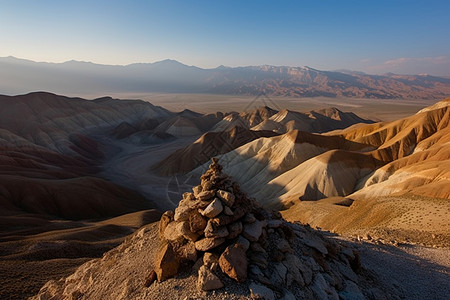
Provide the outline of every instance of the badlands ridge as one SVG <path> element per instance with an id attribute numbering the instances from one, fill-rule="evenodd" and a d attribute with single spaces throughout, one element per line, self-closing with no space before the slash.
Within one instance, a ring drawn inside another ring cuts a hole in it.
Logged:
<path id="1" fill-rule="evenodd" d="M 218 158 L 225 174 L 229 175 L 252 200 L 252 208 L 244 214 L 263 215 L 257 221 L 270 223 L 275 217 L 263 209 L 279 211 L 285 219 L 299 224 L 281 222 L 287 226 L 323 242 L 325 248 L 339 242 L 329 236 L 311 229 L 317 227 L 346 236 L 362 237 L 377 244 L 418 244 L 437 247 L 449 247 L 450 233 L 449 206 L 450 150 L 450 99 L 443 100 L 408 117 L 392 122 L 374 122 L 334 108 L 303 112 L 273 109 L 266 106 L 256 107 L 243 112 L 222 112 L 203 114 L 187 110 L 175 113 L 143 101 L 103 98 L 87 100 L 39 92 L 18 96 L 0 96 L 1 111 L 0 116 L 0 240 L 1 256 L 0 273 L 4 279 L 0 295 L 5 298 L 15 295 L 32 296 L 49 280 L 72 278 L 60 282 L 52 291 L 59 294 L 64 283 L 88 280 L 92 270 L 114 272 L 101 264 L 117 264 L 129 269 L 135 266 L 137 279 L 123 280 L 124 299 L 134 294 L 133 289 L 144 281 L 158 249 L 156 222 L 163 211 L 176 209 L 184 194 L 201 183 L 199 179 L 208 169 L 211 157 Z M 342 294 L 348 285 L 335 280 L 333 285 L 327 276 L 334 272 L 321 265 L 322 270 L 309 266 L 315 275 L 322 274 L 330 295 Z M 197 272 L 191 278 L 182 271 L 177 277 L 157 285 L 160 292 L 177 284 L 196 285 Z M 364 296 L 369 297 L 377 286 L 368 284 L 366 274 L 356 274 L 360 280 L 350 279 Z M 309 246 L 288 238 L 287 242 L 298 257 L 315 255 Z M 338 247 L 330 246 L 333 254 L 320 252 L 318 263 L 340 264 Z M 90 261 L 122 243 L 125 237 L 144 226 L 139 232 L 98 261 Z M 304 292 L 308 295 L 315 295 L 313 279 Z M 66 277 L 84 262 L 88 262 L 71 277 Z M 268 286 L 279 297 L 287 293 Z M 227 288 L 230 279 L 218 274 Z M 26 278 L 27 285 L 19 284 L 18 278 Z M 247 287 L 239 292 L 245 294 L 251 292 Z M 222 246 L 232 246 L 233 238 Z M 243 225 L 252 223 L 238 218 Z M 108 279 L 96 273 L 100 281 Z M 43 273 L 35 272 L 36 268 L 45 269 Z M 148 253 L 141 253 L 145 243 Z M 341 269 L 340 278 L 347 278 Z M 303 293 L 294 289 L 291 294 Z"/>

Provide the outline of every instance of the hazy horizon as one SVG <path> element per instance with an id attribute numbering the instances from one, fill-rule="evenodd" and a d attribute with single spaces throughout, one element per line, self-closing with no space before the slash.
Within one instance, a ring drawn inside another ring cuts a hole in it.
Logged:
<path id="1" fill-rule="evenodd" d="M 450 41 L 446 38 L 450 33 L 446 20 L 450 5 L 447 1 L 380 1 L 368 3 L 354 1 L 296 2 L 219 2 L 197 1 L 186 3 L 179 1 L 169 1 L 162 3 L 138 1 L 131 4 L 119 1 L 20 1 L 8 2 L 1 0 L 5 4 L 0 12 L 0 27 L 9 29 L 2 34 L 1 57 L 11 56 L 41 62 L 66 62 L 72 60 L 111 65 L 126 65 L 134 63 L 147 63 L 170 59 L 203 68 L 269 65 L 278 66 L 307 66 L 321 70 L 351 70 L 374 74 L 394 73 L 399 74 L 418 74 L 425 73 L 437 76 L 450 76 Z"/>

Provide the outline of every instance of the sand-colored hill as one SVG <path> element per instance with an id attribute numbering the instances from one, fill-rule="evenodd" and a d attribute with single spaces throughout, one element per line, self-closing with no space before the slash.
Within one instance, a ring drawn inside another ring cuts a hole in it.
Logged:
<path id="1" fill-rule="evenodd" d="M 344 162 L 341 158 L 351 157 L 357 154 L 364 158 L 365 164 L 362 160 L 349 169 L 359 173 L 358 165 L 362 166 L 366 164 L 368 169 L 373 171 L 376 162 L 366 155 L 355 151 L 364 151 L 372 149 L 370 146 L 349 141 L 337 136 L 332 137 L 293 130 L 281 136 L 258 139 L 221 156 L 222 161 L 226 171 L 240 182 L 245 184 L 246 191 L 253 194 L 261 203 L 280 208 L 284 204 L 279 200 L 294 187 L 297 194 L 300 188 L 298 180 L 305 182 L 303 188 L 305 193 L 316 188 L 319 184 L 328 184 L 326 179 L 333 175 L 332 171 L 326 172 L 328 167 L 334 170 L 340 170 L 341 166 L 352 166 L 351 158 Z M 353 188 L 355 182 L 347 183 L 344 178 L 340 181 Z M 323 193 L 321 197 L 314 196 L 311 200 L 323 198 Z M 193 172 L 200 172 L 204 166 Z M 353 191 L 348 187 L 346 191 Z M 337 152 L 332 150 L 342 149 Z M 326 177 L 316 177 L 322 175 Z M 339 187 L 340 191 L 344 187 Z"/>
<path id="2" fill-rule="evenodd" d="M 363 119 L 352 113 L 347 112 L 343 112 L 334 107 L 302 113 L 285 109 L 277 111 L 265 106 L 246 113 L 238 113 L 234 112 L 227 115 L 218 123 L 213 127 L 212 131 L 224 131 L 230 128 L 237 126 L 259 131 L 263 130 L 272 131 L 279 133 L 285 133 L 292 130 L 296 130 L 321 133 L 333 130 L 345 128 L 358 123 L 373 123 L 373 121 Z"/>
<path id="3" fill-rule="evenodd" d="M 226 171 L 244 186 L 245 190 L 254 195 L 260 203 L 273 208 L 289 208 L 284 215 L 291 220 L 300 220 L 326 229 L 348 234 L 356 234 L 366 231 L 387 239 L 424 243 L 428 245 L 449 245 L 445 242 L 450 236 L 450 225 L 442 211 L 449 212 L 448 203 L 442 199 L 450 200 L 450 126 L 450 108 L 448 99 L 409 117 L 392 122 L 353 126 L 347 129 L 322 135 L 292 131 L 276 137 L 258 139 L 221 156 Z M 408 228 L 406 220 L 416 220 L 420 226 Z"/>
<path id="4" fill-rule="evenodd" d="M 231 112 L 224 115 L 223 119 L 214 126 L 211 130 L 215 132 L 226 131 L 235 127 L 240 127 L 248 129 L 255 126 L 268 119 L 278 112 L 275 110 L 267 106 L 263 106 L 247 112 L 240 112 L 242 113 L 235 112 Z"/>
<path id="5" fill-rule="evenodd" d="M 269 131 L 255 131 L 239 127 L 235 127 L 222 132 L 208 132 L 204 134 L 192 144 L 184 148 L 179 149 L 171 154 L 154 166 L 154 167 L 160 174 L 165 175 L 181 174 L 186 173 L 207 162 L 211 157 L 228 152 L 260 137 L 269 137 L 277 135 L 275 132 Z"/>
<path id="6" fill-rule="evenodd" d="M 431 187 L 445 186 L 448 182 L 448 171 L 449 149 L 448 151 L 450 110 L 447 105 L 437 104 L 438 109 L 429 109 L 407 118 L 392 122 L 355 126 L 334 135 L 310 135 L 293 131 L 282 136 L 256 140 L 224 155 L 222 159 L 228 172 L 240 181 L 246 183 L 246 187 L 263 203 L 275 203 L 279 200 L 287 199 L 290 195 L 299 194 L 300 199 L 311 200 L 337 196 L 347 196 L 357 192 L 358 195 L 384 195 L 396 192 L 402 193 L 416 191 L 421 195 L 448 198 L 449 188 L 426 188 L 425 184 Z M 273 115 L 274 119 L 285 117 L 291 113 L 286 111 L 281 115 Z M 301 136 L 295 143 L 291 142 L 293 135 Z M 250 170 L 245 176 L 239 171 L 243 168 Z"/>
<path id="7" fill-rule="evenodd" d="M 311 132 L 321 133 L 333 130 L 345 128 L 358 123 L 372 123 L 372 121 L 363 119 L 352 113 L 347 112 L 343 112 L 336 108 L 333 107 L 304 113 L 292 111 L 285 109 L 265 120 L 252 128 L 255 130 L 270 130 L 281 133 L 285 133 L 292 130 L 297 130 Z"/>

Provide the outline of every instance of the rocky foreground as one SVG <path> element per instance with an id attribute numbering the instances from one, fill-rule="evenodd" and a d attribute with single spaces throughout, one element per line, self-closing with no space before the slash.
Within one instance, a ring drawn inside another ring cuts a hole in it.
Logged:
<path id="1" fill-rule="evenodd" d="M 90 261 L 82 266 L 71 276 L 47 283 L 33 299 L 161 299 L 169 297 L 178 299 L 389 299 L 399 298 L 391 287 L 377 287 L 376 281 L 362 268 L 358 251 L 341 241 L 327 237 L 307 225 L 285 222 L 279 213 L 267 211 L 241 191 L 239 185 L 221 171 L 221 167 L 215 159 L 201 179 L 201 185 L 194 187 L 192 193 L 185 193 L 176 210 L 164 213 L 158 226 L 153 224 L 143 228 L 121 246 L 106 253 L 102 259 Z"/>

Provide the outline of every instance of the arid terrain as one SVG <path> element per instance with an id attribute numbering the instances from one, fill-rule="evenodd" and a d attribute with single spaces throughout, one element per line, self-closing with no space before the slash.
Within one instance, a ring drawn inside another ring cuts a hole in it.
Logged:
<path id="1" fill-rule="evenodd" d="M 0 96 L 0 179 L 0 269 L 1 281 L 0 298 L 25 298 L 36 294 L 47 281 L 69 276 L 77 267 L 86 262 L 75 274 L 86 279 L 86 274 L 95 274 L 106 285 L 92 295 L 87 283 L 85 294 L 100 298 L 103 288 L 129 299 L 139 297 L 157 299 L 170 289 L 179 290 L 180 297 L 196 295 L 195 282 L 197 274 L 187 272 L 144 290 L 141 283 L 153 265 L 154 253 L 158 252 L 157 223 L 164 211 L 175 209 L 185 193 L 198 184 L 212 157 L 218 157 L 225 173 L 238 183 L 244 192 L 267 209 L 280 210 L 285 220 L 309 225 L 308 233 L 354 247 L 360 252 L 363 269 L 359 289 L 365 297 L 376 297 L 376 290 L 385 287 L 383 295 L 418 300 L 429 294 L 441 300 L 448 293 L 450 232 L 449 143 L 450 99 L 439 101 L 271 97 L 225 96 L 205 94 L 139 94 L 143 100 L 120 100 L 107 97 L 89 100 L 39 92 L 18 96 Z M 231 280 L 221 278 L 230 286 L 221 291 L 197 293 L 199 297 L 231 299 L 250 297 L 248 286 L 235 286 Z M 429 275 L 421 284 L 424 288 L 412 291 L 413 274 L 420 274 L 421 267 Z M 125 278 L 129 268 L 135 268 L 133 275 L 123 282 L 126 286 L 111 286 L 114 275 Z M 398 258 L 398 264 L 390 264 L 392 280 L 378 267 L 384 259 L 394 261 Z M 136 230 L 140 232 L 107 254 L 103 254 L 121 243 Z M 433 291 L 424 287 L 434 281 L 440 288 Z M 312 284 L 305 297 L 319 292 Z M 335 284 L 336 293 L 345 291 L 344 285 Z M 333 265 L 335 257 L 324 255 Z M 409 267 L 408 281 L 402 281 Z M 130 93 L 123 98 L 135 98 Z M 299 297 L 299 289 L 292 292 Z"/>

